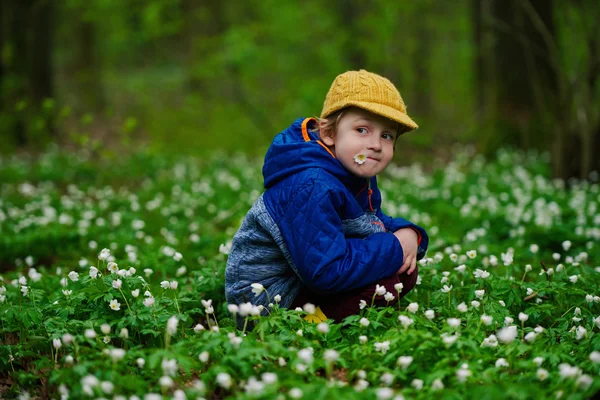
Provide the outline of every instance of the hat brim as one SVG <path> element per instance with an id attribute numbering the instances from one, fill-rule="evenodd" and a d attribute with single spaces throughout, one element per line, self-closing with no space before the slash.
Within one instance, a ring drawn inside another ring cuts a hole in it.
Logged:
<path id="1" fill-rule="evenodd" d="M 413 130 L 418 129 L 418 125 L 406 114 L 396 109 L 379 103 L 355 101 L 348 101 L 339 109 L 330 111 L 329 115 L 343 108 L 355 106 L 399 123 L 402 127 L 400 135 Z"/>

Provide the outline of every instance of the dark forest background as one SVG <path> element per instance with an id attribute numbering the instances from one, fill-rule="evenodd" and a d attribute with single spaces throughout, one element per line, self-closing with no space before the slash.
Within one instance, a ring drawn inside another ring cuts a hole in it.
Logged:
<path id="1" fill-rule="evenodd" d="M 143 145 L 154 150 L 201 155 L 216 150 L 243 151 L 256 156 L 263 153 L 272 137 L 300 116 L 319 115 L 326 92 L 335 76 L 347 70 L 363 68 L 384 75 L 395 83 L 420 129 L 406 136 L 396 158 L 401 163 L 452 154 L 453 143 L 474 144 L 478 151 L 491 155 L 502 146 L 550 151 L 555 177 L 586 177 L 600 166 L 600 2 L 596 0 L 417 0 L 413 1 L 361 0 L 250 1 L 139 0 L 0 0 L 0 152 L 38 151 L 55 142 L 64 147 L 97 151 L 123 151 Z"/>

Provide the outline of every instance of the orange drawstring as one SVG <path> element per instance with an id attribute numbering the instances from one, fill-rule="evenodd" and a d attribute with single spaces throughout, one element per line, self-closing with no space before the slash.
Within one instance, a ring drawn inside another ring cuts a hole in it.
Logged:
<path id="1" fill-rule="evenodd" d="M 370 210 L 373 211 L 373 208 L 371 202 L 372 189 L 369 189 L 368 192 L 368 199 Z"/>

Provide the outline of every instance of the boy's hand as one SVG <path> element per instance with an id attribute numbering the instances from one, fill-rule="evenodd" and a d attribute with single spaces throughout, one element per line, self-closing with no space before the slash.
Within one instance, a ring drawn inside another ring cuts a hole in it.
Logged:
<path id="1" fill-rule="evenodd" d="M 415 269 L 417 264 L 418 236 L 416 232 L 411 228 L 403 228 L 394 232 L 394 234 L 400 242 L 404 253 L 404 262 L 400 269 L 397 271 L 397 275 L 403 273 L 408 270 L 407 274 L 410 275 Z"/>

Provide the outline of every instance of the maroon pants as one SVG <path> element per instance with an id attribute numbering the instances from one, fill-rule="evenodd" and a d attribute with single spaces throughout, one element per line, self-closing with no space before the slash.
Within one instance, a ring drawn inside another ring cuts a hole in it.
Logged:
<path id="1" fill-rule="evenodd" d="M 311 303 L 320 307 L 326 317 L 335 320 L 335 322 L 340 322 L 347 316 L 358 314 L 360 311 L 360 300 L 364 300 L 369 307 L 375 293 L 376 285 L 385 286 L 386 289 L 393 294 L 395 298 L 388 303 L 383 296 L 375 296 L 374 306 L 394 305 L 399 301 L 398 294 L 394 286 L 396 283 L 403 283 L 403 288 L 400 294 L 400 298 L 404 297 L 408 292 L 414 288 L 418 275 L 418 266 L 410 275 L 405 273 L 398 275 L 395 274 L 370 285 L 366 286 L 350 291 L 328 295 L 318 294 L 311 291 L 306 287 L 301 291 L 292 304 L 290 308 L 302 307 L 305 303 Z"/>

